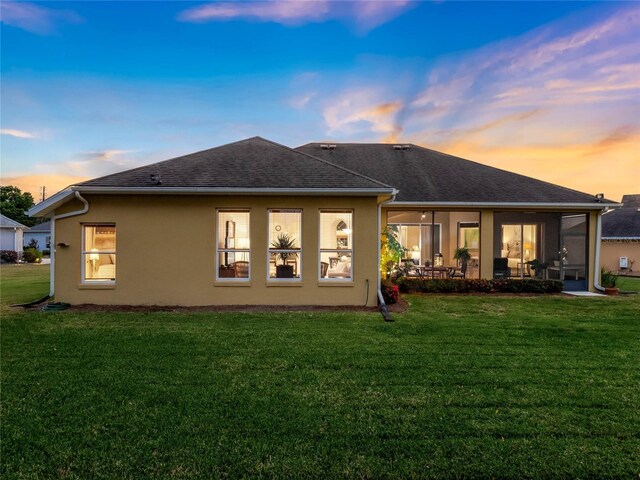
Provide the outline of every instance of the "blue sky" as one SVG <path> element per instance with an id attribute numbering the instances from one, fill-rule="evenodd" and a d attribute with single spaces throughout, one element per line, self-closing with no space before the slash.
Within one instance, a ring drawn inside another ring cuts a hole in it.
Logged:
<path id="1" fill-rule="evenodd" d="M 640 96 L 640 7 L 637 3 L 527 2 L 330 2 L 2 2 L 1 88 L 2 180 L 36 193 L 39 185 L 46 185 L 50 194 L 70 183 L 259 134 L 290 146 L 321 140 L 411 142 L 593 193 L 604 191 L 611 199 L 640 190 Z"/>

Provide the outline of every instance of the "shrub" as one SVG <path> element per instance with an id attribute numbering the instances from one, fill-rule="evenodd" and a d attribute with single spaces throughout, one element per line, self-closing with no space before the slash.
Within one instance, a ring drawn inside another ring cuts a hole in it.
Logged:
<path id="1" fill-rule="evenodd" d="M 8 250 L 3 250 L 1 251 L 0 252 L 0 261 L 3 263 L 16 263 L 18 260 L 18 254 L 16 251 Z"/>
<path id="2" fill-rule="evenodd" d="M 606 288 L 616 288 L 618 278 L 616 274 L 602 267 L 601 272 L 601 285 Z"/>
<path id="3" fill-rule="evenodd" d="M 381 285 L 381 290 L 383 298 L 386 304 L 390 304 L 389 305 L 397 303 L 399 298 L 399 287 L 396 285 L 388 281 L 383 281 Z"/>
<path id="4" fill-rule="evenodd" d="M 38 242 L 35 238 L 32 238 L 28 245 L 24 248 L 27 249 L 36 249 L 36 251 L 39 247 Z"/>
<path id="5" fill-rule="evenodd" d="M 42 258 L 42 254 L 39 250 L 32 248 L 28 248 L 23 251 L 22 257 L 25 262 L 30 263 L 40 263 Z"/>
<path id="6" fill-rule="evenodd" d="M 410 278 L 404 277 L 397 280 L 397 282 L 400 292 L 407 293 L 411 292 L 430 293 L 543 293 L 558 293 L 562 291 L 563 285 L 561 281 L 555 280 L 523 279 L 431 279 Z"/>

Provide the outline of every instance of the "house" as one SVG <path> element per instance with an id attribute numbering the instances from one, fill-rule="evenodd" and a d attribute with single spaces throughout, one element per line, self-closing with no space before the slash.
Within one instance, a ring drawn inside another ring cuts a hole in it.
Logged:
<path id="1" fill-rule="evenodd" d="M 51 221 L 46 221 L 27 229 L 24 234 L 24 243 L 25 247 L 30 244 L 31 241 L 35 240 L 37 244 L 39 250 L 49 250 L 51 247 Z"/>
<path id="2" fill-rule="evenodd" d="M 19 258 L 23 249 L 23 236 L 24 232 L 28 227 L 7 217 L 4 215 L 0 214 L 0 250 L 4 250 L 17 251 Z"/>
<path id="3" fill-rule="evenodd" d="M 622 199 L 622 208 L 608 211 L 602 218 L 601 266 L 611 271 L 625 275 L 640 276 L 640 194 L 624 195 Z"/>
<path id="4" fill-rule="evenodd" d="M 240 304 L 312 305 L 376 305 L 379 281 L 380 230 L 388 224 L 397 226 L 401 241 L 417 264 L 451 265 L 456 246 L 467 246 L 473 255 L 468 277 L 493 278 L 495 259 L 505 259 L 510 276 L 522 278 L 533 275 L 526 262 L 534 259 L 549 262 L 548 277 L 564 280 L 566 289 L 593 290 L 598 282 L 596 271 L 601 213 L 615 204 L 599 196 L 589 195 L 413 145 L 371 144 L 310 144 L 294 149 L 256 137 L 73 185 L 32 208 L 29 215 L 50 218 L 55 247 L 52 253 L 52 290 L 58 300 L 71 303 L 189 305 Z"/>

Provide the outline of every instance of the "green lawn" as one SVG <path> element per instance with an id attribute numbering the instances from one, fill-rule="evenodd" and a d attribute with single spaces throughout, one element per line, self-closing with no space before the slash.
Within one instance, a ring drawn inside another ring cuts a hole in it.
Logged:
<path id="1" fill-rule="evenodd" d="M 1 338 L 2 407 L 0 473 L 3 478 L 260 478 L 409 477 L 434 478 L 639 478 L 640 464 L 640 297 L 601 298 L 454 296 L 409 296 L 410 308 L 393 323 L 384 323 L 378 314 L 309 312 L 278 314 L 71 313 L 22 313 L 3 315 Z"/>
<path id="2" fill-rule="evenodd" d="M 4 264 L 0 266 L 0 297 L 3 312 L 6 312 L 6 307 L 11 304 L 27 302 L 40 299 L 49 292 L 49 265 L 35 264 Z"/>
<path id="3" fill-rule="evenodd" d="M 640 292 L 640 277 L 629 277 L 619 276 L 617 285 L 620 291 Z"/>

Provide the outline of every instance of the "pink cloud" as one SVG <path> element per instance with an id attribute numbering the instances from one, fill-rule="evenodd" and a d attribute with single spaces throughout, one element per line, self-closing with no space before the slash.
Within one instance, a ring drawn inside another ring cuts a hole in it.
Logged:
<path id="1" fill-rule="evenodd" d="M 73 11 L 65 10 L 57 10 L 43 7 L 32 3 L 3 0 L 0 4 L 0 21 L 5 24 L 20 28 L 29 32 L 44 35 L 55 33 L 58 23 L 78 23 L 82 22 L 82 18 Z"/>
<path id="2" fill-rule="evenodd" d="M 367 0 L 344 2 L 325 0 L 302 1 L 284 0 L 270 0 L 254 2 L 221 2 L 205 4 L 185 10 L 178 15 L 179 21 L 198 23 L 239 19 L 249 19 L 265 22 L 273 22 L 285 25 L 299 25 L 313 22 L 318 23 L 334 19 L 353 21 L 358 31 L 365 32 L 375 28 L 389 21 L 403 13 L 411 7 L 414 2 L 407 0 L 389 0 L 385 1 Z"/>

